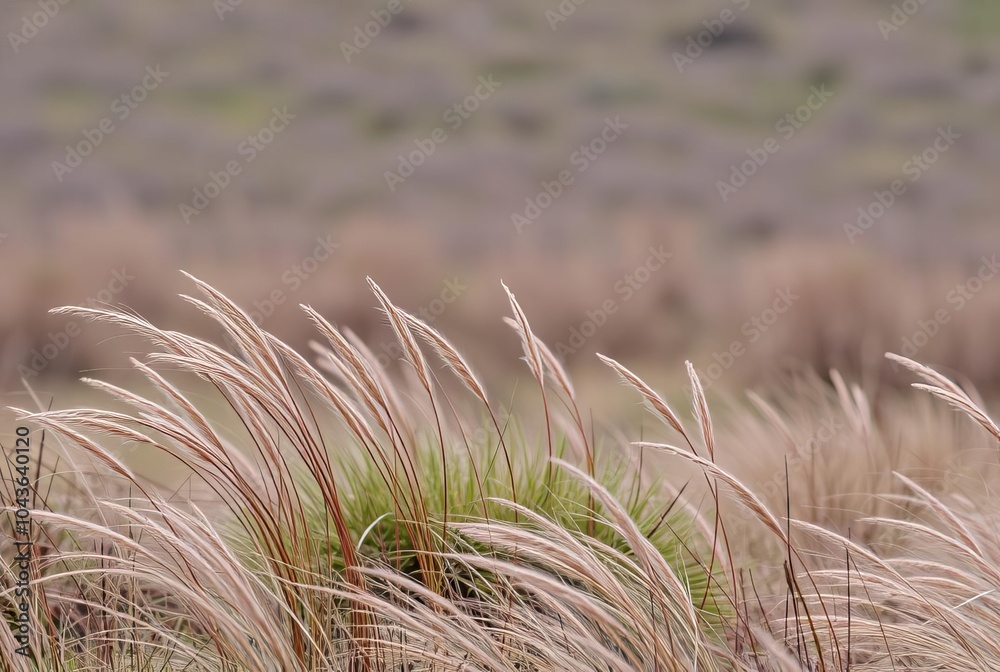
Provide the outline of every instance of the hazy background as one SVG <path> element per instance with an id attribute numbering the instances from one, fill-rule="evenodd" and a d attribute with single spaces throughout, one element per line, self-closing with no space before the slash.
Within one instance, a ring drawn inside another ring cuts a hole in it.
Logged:
<path id="1" fill-rule="evenodd" d="M 864 1 L 563 1 L 483 1 L 412 0 L 367 2 L 176 0 L 171 2 L 8 0 L 0 6 L 0 91 L 0 386 L 16 391 L 24 374 L 40 390 L 61 390 L 84 371 L 112 377 L 142 345 L 45 312 L 53 306 L 95 300 L 123 304 L 165 327 L 215 334 L 176 293 L 194 291 L 180 268 L 208 281 L 258 314 L 263 326 L 303 349 L 313 335 L 296 304 L 307 303 L 363 336 L 388 362 L 397 356 L 363 279 L 371 274 L 401 307 L 427 313 L 494 381 L 517 369 L 518 342 L 500 320 L 508 311 L 500 279 L 516 293 L 537 330 L 585 380 L 599 350 L 666 382 L 678 379 L 688 357 L 718 389 L 763 383 L 776 371 L 799 364 L 876 377 L 884 350 L 901 351 L 993 390 L 1000 382 L 1000 288 L 987 261 L 997 251 L 1000 202 L 1000 5 L 990 0 Z M 723 200 L 718 185 L 771 138 L 766 163 Z M 385 174 L 436 134 L 441 140 L 409 177 L 390 188 Z M 884 192 L 896 181 L 905 188 L 866 231 L 845 229 Z M 560 173 L 573 179 L 529 224 L 513 222 Z M 195 214 L 180 209 L 231 163 L 241 170 Z M 251 159 L 245 142 L 270 124 L 276 109 L 294 117 Z M 67 152 L 89 136 L 101 142 L 73 168 Z M 615 138 L 592 161 L 574 153 L 602 136 Z M 769 314 L 779 292 L 796 297 L 785 312 Z M 466 119 L 451 109 L 470 97 Z M 935 158 L 915 170 L 912 156 Z M 650 246 L 671 258 L 650 260 Z"/>

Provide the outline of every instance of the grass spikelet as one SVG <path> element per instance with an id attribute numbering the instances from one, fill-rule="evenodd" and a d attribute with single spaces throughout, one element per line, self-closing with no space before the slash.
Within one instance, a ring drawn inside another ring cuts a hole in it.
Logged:
<path id="1" fill-rule="evenodd" d="M 368 283 L 381 305 L 397 338 L 402 346 L 407 359 L 416 372 L 419 379 L 426 390 L 430 393 L 432 388 L 429 372 L 426 361 L 408 325 L 403 312 L 394 305 L 382 290 L 371 278 L 367 278 Z"/>
<path id="2" fill-rule="evenodd" d="M 913 384 L 913 387 L 927 391 L 936 396 L 943 399 L 959 410 L 963 411 L 982 426 L 996 438 L 1000 441 L 1000 430 L 990 417 L 957 385 L 942 375 L 930 368 L 904 357 L 887 352 L 886 357 L 923 377 L 931 384 Z"/>
<path id="3" fill-rule="evenodd" d="M 403 311 L 399 311 L 401 316 L 419 336 L 425 340 L 464 384 L 471 391 L 488 407 L 489 403 L 485 389 L 473 372 L 470 366 L 456 349 L 438 332 L 421 320 Z"/>
<path id="4" fill-rule="evenodd" d="M 526 316 L 517 301 L 514 295 L 506 285 L 501 283 L 503 288 L 506 293 L 513 312 L 517 331 L 520 337 L 522 346 L 525 356 L 524 358 L 540 386 L 544 386 L 544 368 L 541 354 L 537 346 L 537 342 Z"/>
<path id="5" fill-rule="evenodd" d="M 714 434 L 711 417 L 703 388 L 692 363 L 687 360 L 686 367 L 692 389 L 692 394 L 696 419 L 698 420 L 702 433 L 703 438 L 710 460 L 715 461 Z"/>
<path id="6" fill-rule="evenodd" d="M 636 389 L 642 396 L 651 409 L 665 421 L 686 440 L 693 451 L 694 449 L 680 420 L 665 401 L 654 390 L 635 374 L 623 365 L 611 358 L 598 354 L 598 358 L 618 373 L 624 382 Z"/>

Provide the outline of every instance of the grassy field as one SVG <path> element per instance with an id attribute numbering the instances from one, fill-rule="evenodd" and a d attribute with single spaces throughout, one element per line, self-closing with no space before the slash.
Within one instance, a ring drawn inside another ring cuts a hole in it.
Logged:
<path id="1" fill-rule="evenodd" d="M 89 410 L 16 411 L 30 431 L 29 468 L 9 449 L 8 533 L 0 542 L 4 558 L 16 558 L 15 541 L 31 541 L 25 564 L 28 592 L 20 594 L 18 562 L 5 566 L 0 603 L 11 629 L 0 629 L 0 654 L 11 670 L 745 670 L 991 670 L 1000 667 L 994 495 L 999 431 L 976 393 L 913 361 L 891 354 L 891 363 L 919 383 L 917 393 L 889 392 L 874 399 L 840 376 L 795 375 L 778 388 L 709 406 L 694 366 L 687 366 L 690 412 L 681 412 L 624 364 L 602 356 L 606 385 L 623 388 L 650 413 L 645 420 L 608 425 L 580 406 L 578 392 L 557 357 L 533 333 L 528 316 L 508 290 L 512 337 L 520 341 L 526 370 L 516 414 L 506 395 L 489 392 L 467 360 L 437 330 L 398 308 L 373 282 L 372 289 L 402 349 L 403 374 L 391 377 L 361 340 L 306 308 L 318 338 L 308 359 L 258 327 L 222 294 L 197 280 L 199 297 L 188 300 L 226 332 L 225 347 L 153 325 L 128 312 L 83 308 L 73 312 L 148 339 L 156 353 L 132 364 L 145 379 L 141 394 L 94 380 L 89 384 L 118 402 Z M 138 451 L 181 463 L 188 477 L 170 486 L 130 469 L 127 457 Z M 33 521 L 28 536 L 18 534 L 22 507 Z"/>
<path id="2" fill-rule="evenodd" d="M 135 279 L 111 298 L 167 328 L 205 335 L 195 313 L 162 298 L 185 285 L 176 268 L 196 273 L 260 316 L 262 326 L 301 351 L 313 335 L 295 307 L 302 301 L 353 327 L 380 356 L 394 343 L 372 311 L 363 278 L 372 274 L 412 313 L 428 307 L 455 278 L 469 288 L 437 320 L 498 385 L 515 350 L 496 330 L 498 277 L 520 292 L 541 337 L 558 350 L 608 297 L 621 300 L 620 311 L 566 361 L 574 376 L 596 377 L 595 352 L 632 359 L 673 389 L 688 358 L 703 372 L 782 287 L 805 296 L 789 317 L 709 390 L 756 384 L 790 360 L 860 378 L 889 350 L 898 351 L 941 308 L 952 317 L 918 358 L 990 391 L 1000 379 L 1000 358 L 988 336 L 1000 312 L 1000 293 L 992 283 L 961 313 L 946 298 L 997 249 L 996 155 L 1000 148 L 995 98 L 1000 70 L 997 11 L 989 0 L 939 0 L 927 4 L 886 40 L 877 28 L 893 5 L 862 0 L 783 3 L 631 0 L 627 12 L 590 1 L 553 30 L 546 16 L 549 4 L 515 0 L 498 5 L 441 0 L 403 3 L 405 9 L 350 63 L 341 48 L 382 4 L 339 6 L 308 0 L 256 0 L 220 17 L 210 0 L 184 0 L 153 8 L 121 0 L 67 4 L 35 37 L 0 62 L 0 85 L 12 95 L 0 111 L 0 145 L 11 159 L 0 167 L 0 389 L 20 389 L 20 371 L 66 322 L 44 316 L 47 308 L 96 298 L 122 267 Z M 195 218 L 186 222 L 177 210 L 238 154 L 239 144 L 285 105 L 296 118 Z M 629 128 L 530 225 L 518 230 L 510 220 L 570 163 L 573 153 L 618 116 Z M 940 127 L 952 127 L 960 136 L 861 237 L 849 239 L 843 228 L 896 179 L 909 179 L 904 166 L 933 142 Z M 83 370 L 124 368 L 128 361 L 91 329 L 44 366 L 45 385 L 62 385 Z M 438 127 L 449 137 L 405 183 L 390 191 L 384 175 Z M 772 136 L 781 146 L 738 192 L 723 200 L 716 184 Z M 116 128 L 73 173 L 57 178 L 52 167 L 106 115 Z M 721 38 L 681 72 L 673 57 L 726 8 L 737 14 Z M 651 245 L 675 254 L 627 303 L 614 287 L 643 264 Z M 141 82 L 149 66 L 171 73 L 123 120 L 112 103 Z M 443 116 L 491 75 L 501 86 L 455 129 Z M 820 86 L 833 94 L 791 137 L 775 128 Z M 0 24 L 15 33 L 38 8 L 37 0 L 13 0 L 0 6 Z M 341 247 L 304 278 L 287 275 L 329 237 Z M 271 312 L 266 305 L 277 290 L 285 300 Z"/>
<path id="3" fill-rule="evenodd" d="M 997 511 L 1000 375 L 997 157 L 1000 153 L 1000 10 L 995 0 L 785 1 L 380 0 L 341 4 L 312 0 L 175 0 L 171 2 L 11 0 L 0 4 L 0 89 L 0 430 L 0 672 L 359 672 L 665 672 L 1000 671 Z"/>

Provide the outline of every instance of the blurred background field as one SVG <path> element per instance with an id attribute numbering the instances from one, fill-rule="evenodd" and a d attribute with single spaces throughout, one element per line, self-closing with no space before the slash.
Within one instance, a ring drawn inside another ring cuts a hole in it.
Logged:
<path id="1" fill-rule="evenodd" d="M 500 320 L 508 310 L 500 279 L 516 293 L 539 335 L 559 351 L 583 382 L 602 351 L 670 385 L 682 380 L 684 359 L 691 359 L 715 391 L 762 384 L 787 367 L 838 368 L 871 384 L 890 371 L 880 358 L 886 350 L 901 352 L 995 392 L 1000 382 L 1000 282 L 992 282 L 1000 206 L 1000 8 L 989 0 L 929 0 L 925 3 L 730 0 L 620 3 L 558 2 L 408 1 L 348 59 L 343 48 L 391 5 L 383 1 L 338 6 L 309 0 L 183 0 L 158 4 L 106 0 L 63 4 L 30 38 L 19 40 L 42 4 L 13 0 L 0 7 L 3 31 L 0 120 L 0 386 L 15 394 L 24 376 L 37 388 L 65 395 L 82 371 L 113 377 L 141 347 L 111 332 L 46 314 L 54 306 L 110 299 L 167 328 L 211 335 L 198 312 L 174 296 L 193 289 L 180 268 L 213 284 L 256 314 L 263 326 L 304 351 L 314 334 L 296 305 L 304 302 L 357 333 L 390 362 L 398 356 L 364 280 L 370 274 L 403 309 L 426 312 L 491 380 L 507 380 L 520 346 Z M 717 186 L 770 139 L 778 148 L 724 201 Z M 115 128 L 70 172 L 53 168 L 107 116 Z M 403 183 L 387 184 L 386 176 L 440 128 L 446 136 Z M 533 220 L 518 227 L 512 219 L 565 171 L 574 178 Z M 866 230 L 844 230 L 896 180 L 907 186 Z M 277 108 L 294 116 L 250 162 L 241 144 L 267 127 Z M 180 212 L 233 160 L 242 168 L 194 215 Z M 582 170 L 578 150 L 599 138 L 609 118 L 627 127 Z M 168 74 L 124 115 L 114 101 L 141 85 L 151 67 Z M 958 138 L 917 172 L 912 163 L 949 127 Z M 796 126 L 786 124 L 817 90 L 833 94 Z M 462 117 L 448 111 L 482 89 L 483 78 L 498 85 Z M 885 27 L 904 4 L 917 10 L 893 31 Z M 779 291 L 796 297 L 786 311 L 769 315 Z M 650 265 L 650 248 L 671 255 Z M 677 54 L 696 54 L 681 69 Z"/>

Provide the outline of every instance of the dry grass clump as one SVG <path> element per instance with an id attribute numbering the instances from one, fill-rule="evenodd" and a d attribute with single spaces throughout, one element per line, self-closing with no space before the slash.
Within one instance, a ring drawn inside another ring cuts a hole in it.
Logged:
<path id="1" fill-rule="evenodd" d="M 303 307 L 326 343 L 315 343 L 317 366 L 264 330 L 217 290 L 195 279 L 202 296 L 185 298 L 224 328 L 232 350 L 177 332 L 163 330 L 128 312 L 98 309 L 60 309 L 127 329 L 151 341 L 157 350 L 146 363 L 133 361 L 159 396 L 154 400 L 103 382 L 87 381 L 130 406 L 129 413 L 87 409 L 23 412 L 24 420 L 47 433 L 46 475 L 36 485 L 30 657 L 20 656 L 11 631 L 0 627 L 0 656 L 11 670 L 695 670 L 1000 670 L 998 574 L 1000 551 L 988 495 L 996 468 L 979 470 L 984 487 L 963 489 L 957 476 L 936 490 L 915 469 L 929 466 L 898 445 L 897 408 L 889 419 L 836 374 L 832 390 L 813 379 L 797 394 L 753 401 L 714 420 L 694 368 L 688 365 L 695 432 L 655 389 L 618 361 L 602 358 L 663 423 L 654 433 L 600 431 L 581 413 L 575 388 L 559 361 L 536 336 L 512 292 L 506 292 L 540 404 L 538 418 L 511 418 L 461 354 L 438 331 L 396 307 L 374 282 L 371 286 L 400 344 L 408 373 L 402 380 L 389 376 L 359 338 Z M 976 397 L 933 371 L 903 358 L 893 359 L 927 381 L 920 386 L 977 421 L 994 448 L 1000 433 Z M 115 446 L 171 455 L 191 472 L 185 488 L 170 492 L 133 473 Z M 194 374 L 213 386 L 225 410 L 185 390 L 183 373 Z M 468 404 L 455 401 L 427 355 L 432 352 L 470 395 Z M 14 576 L 9 566 L 0 581 L 0 608 L 13 620 Z M 818 424 L 829 413 L 829 437 L 810 441 L 810 411 Z M 659 453 L 676 476 L 658 472 L 650 453 Z M 942 429 L 939 448 L 967 435 Z M 913 454 L 930 458 L 936 452 L 921 446 Z M 954 474 L 945 458 L 936 467 Z"/>

